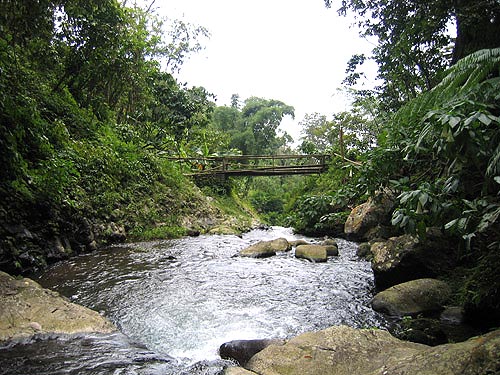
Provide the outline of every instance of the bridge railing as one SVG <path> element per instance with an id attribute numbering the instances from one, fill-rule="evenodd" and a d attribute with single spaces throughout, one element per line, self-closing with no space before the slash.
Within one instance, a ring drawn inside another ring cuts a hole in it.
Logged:
<path id="1" fill-rule="evenodd" d="M 216 157 L 170 158 L 168 159 L 189 163 L 194 172 L 191 175 L 280 175 L 321 173 L 326 170 L 328 162 L 332 156 L 325 154 L 315 154 L 311 155 L 235 155 Z"/>

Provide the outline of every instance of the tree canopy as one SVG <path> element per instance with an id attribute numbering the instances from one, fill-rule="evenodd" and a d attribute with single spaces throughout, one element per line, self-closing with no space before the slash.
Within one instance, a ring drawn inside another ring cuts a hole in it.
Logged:
<path id="1" fill-rule="evenodd" d="M 450 2 L 442 0 L 424 1 L 419 0 L 399 1 L 392 0 L 374 1 L 343 0 L 338 2 L 338 13 L 344 15 L 352 11 L 357 17 L 363 36 L 376 38 L 376 46 L 373 50 L 373 56 L 379 67 L 379 76 L 383 81 L 381 92 L 387 108 L 397 109 L 404 103 L 421 93 L 434 87 L 440 80 L 445 69 L 462 58 L 475 51 L 486 48 L 494 48 L 500 45 L 500 4 L 495 0 L 463 0 Z M 351 78 L 355 78 L 354 67 L 365 60 L 356 54 L 348 68 Z M 324 0 L 327 7 L 335 6 L 336 1 Z"/>
<path id="2" fill-rule="evenodd" d="M 238 103 L 238 97 L 233 95 L 233 104 L 230 108 L 225 106 L 216 108 L 213 118 L 214 123 L 216 127 L 230 135 L 230 147 L 238 150 L 245 155 L 271 155 L 277 153 L 279 149 L 291 142 L 291 137 L 284 132 L 280 132 L 278 128 L 285 116 L 289 116 L 294 117 L 294 108 L 278 100 L 252 97 L 245 100 L 240 110 Z"/>

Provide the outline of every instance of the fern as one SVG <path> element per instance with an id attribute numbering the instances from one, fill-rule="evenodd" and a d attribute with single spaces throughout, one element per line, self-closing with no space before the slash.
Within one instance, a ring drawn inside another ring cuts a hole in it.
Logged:
<path id="1" fill-rule="evenodd" d="M 499 75 L 500 53 L 500 48 L 488 49 L 478 51 L 467 56 L 458 62 L 449 69 L 445 77 L 437 87 L 433 89 L 439 91 L 441 90 L 445 93 L 453 95 L 458 87 L 462 93 L 464 93 L 486 79 L 490 74 Z"/>

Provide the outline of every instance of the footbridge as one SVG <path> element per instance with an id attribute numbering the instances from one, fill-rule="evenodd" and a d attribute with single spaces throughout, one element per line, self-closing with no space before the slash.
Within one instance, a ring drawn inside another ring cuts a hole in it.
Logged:
<path id="1" fill-rule="evenodd" d="M 270 156 L 256 155 L 246 155 L 211 157 L 168 158 L 190 165 L 193 171 L 187 175 L 196 176 L 221 176 L 225 177 L 234 176 L 268 176 L 320 174 L 328 169 L 328 163 L 332 156 L 328 154 L 315 154 L 313 155 L 274 155 Z"/>

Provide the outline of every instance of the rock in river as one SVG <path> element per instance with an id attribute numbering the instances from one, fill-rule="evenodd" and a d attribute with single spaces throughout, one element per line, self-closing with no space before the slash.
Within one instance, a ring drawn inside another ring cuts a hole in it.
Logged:
<path id="1" fill-rule="evenodd" d="M 298 258 L 305 259 L 309 260 L 313 262 L 326 262 L 328 254 L 326 246 L 316 245 L 298 245 L 295 251 L 295 256 Z"/>
<path id="2" fill-rule="evenodd" d="M 30 279 L 26 278 L 18 280 L 5 273 L 0 271 L 0 341 L 30 336 L 36 333 L 65 333 L 69 334 L 87 332 L 109 333 L 116 331 L 116 327 L 98 313 L 82 306 L 72 303 L 57 293 L 43 288 L 38 284 Z"/>
<path id="3" fill-rule="evenodd" d="M 276 254 L 276 252 L 282 252 L 291 250 L 291 246 L 289 242 L 284 238 L 279 238 L 269 241 L 261 241 L 254 244 L 240 251 L 239 255 L 243 257 L 263 258 L 272 256 Z"/>
<path id="4" fill-rule="evenodd" d="M 500 330 L 460 343 L 442 345 L 434 347 L 398 340 L 386 331 L 375 329 L 356 329 L 345 326 L 335 326 L 320 331 L 305 333 L 291 339 L 284 345 L 271 345 L 253 356 L 247 364 L 246 369 L 260 375 L 381 375 L 385 374 L 396 375 L 410 374 L 471 375 L 497 374 L 500 367 Z M 225 372 L 231 374 L 239 374 L 236 372 Z"/>
<path id="5" fill-rule="evenodd" d="M 457 261 L 456 246 L 449 242 L 442 234 L 439 230 L 432 229 L 428 231 L 424 240 L 408 235 L 390 238 L 388 241 L 376 242 L 371 245 L 372 265 L 376 286 L 382 289 L 408 281 L 421 278 L 433 278 L 444 273 L 453 268 Z"/>
<path id="6" fill-rule="evenodd" d="M 251 340 L 236 340 L 225 343 L 220 346 L 219 351 L 219 355 L 224 359 L 231 359 L 237 361 L 241 366 L 245 366 L 249 359 L 259 352 L 265 348 L 270 345 L 283 345 L 285 340 L 275 339 L 253 339 Z"/>
<path id="7" fill-rule="evenodd" d="M 449 286 L 445 282 L 434 279 L 426 278 L 414 280 L 393 286 L 375 295 L 371 303 L 374 310 L 394 316 L 414 316 L 442 311 L 451 293 Z"/>

